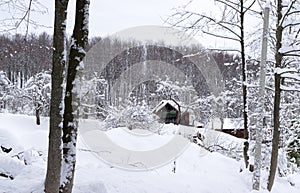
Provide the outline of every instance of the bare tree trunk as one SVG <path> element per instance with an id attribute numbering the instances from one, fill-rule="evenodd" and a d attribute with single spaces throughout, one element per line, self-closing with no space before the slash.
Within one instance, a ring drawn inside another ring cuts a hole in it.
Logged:
<path id="1" fill-rule="evenodd" d="M 239 42 L 240 46 L 240 50 L 236 50 L 241 54 L 242 66 L 242 85 L 243 107 L 244 131 L 244 135 L 245 141 L 243 151 L 245 166 L 248 167 L 249 163 L 249 157 L 248 153 L 249 145 L 248 115 L 247 102 L 247 97 L 246 74 L 245 41 L 245 33 L 244 29 L 245 15 L 247 11 L 249 11 L 254 4 L 255 0 L 245 5 L 245 0 L 232 1 L 216 0 L 215 1 L 224 7 L 223 12 L 223 17 L 217 19 L 214 17 L 208 16 L 204 14 L 191 12 L 186 10 L 186 8 L 184 8 L 179 12 L 173 15 L 172 17 L 178 16 L 179 17 L 178 21 L 172 26 L 181 27 L 187 30 L 201 30 L 201 32 L 208 35 L 233 41 Z M 229 36 L 221 30 L 217 30 L 213 32 L 204 28 L 202 28 L 208 24 L 221 28 L 229 34 Z M 196 17 L 195 22 L 193 22 L 187 26 L 183 23 L 188 20 L 194 16 Z M 181 25 L 185 25 L 182 27 Z"/>
<path id="2" fill-rule="evenodd" d="M 66 25 L 67 10 L 68 0 L 55 0 L 55 19 L 54 28 L 53 43 L 54 51 L 53 49 L 52 72 L 52 88 L 51 93 L 50 116 L 50 124 L 49 141 L 48 154 L 47 171 L 45 185 L 45 193 L 55 193 L 59 192 L 61 167 L 61 152 L 62 118 L 63 106 L 62 102 L 63 96 L 63 89 L 64 71 L 66 63 L 65 47 L 66 41 L 65 33 Z"/>
<path id="3" fill-rule="evenodd" d="M 76 156 L 77 128 L 78 130 L 78 119 L 79 109 L 78 109 L 80 101 L 79 97 L 80 87 L 80 77 L 77 75 L 84 69 L 83 60 L 86 54 L 85 50 L 87 46 L 88 40 L 88 27 L 89 5 L 89 0 L 76 0 L 76 18 L 72 38 L 67 75 L 66 86 L 66 93 L 64 102 L 65 106 L 63 125 L 63 134 L 62 138 L 63 144 L 62 177 L 60 192 L 67 193 L 72 193 L 74 174 L 75 170 Z"/>
<path id="4" fill-rule="evenodd" d="M 240 40 L 241 50 L 242 70 L 242 85 L 243 105 L 243 110 L 244 130 L 244 136 L 245 142 L 244 141 L 243 155 L 246 169 L 247 167 L 248 169 L 249 161 L 249 157 L 248 153 L 249 145 L 249 139 L 248 120 L 247 100 L 247 96 L 246 77 L 246 66 L 245 51 L 244 32 L 244 16 L 245 12 L 244 8 L 244 4 L 243 0 L 241 0 L 240 3 L 241 3 L 240 8 L 240 36 L 241 34 Z"/>
<path id="5" fill-rule="evenodd" d="M 36 110 L 36 124 L 39 125 L 40 125 L 40 114 L 41 104 L 38 103 L 38 107 L 37 105 L 35 112 Z"/>
<path id="6" fill-rule="evenodd" d="M 271 160 L 270 171 L 268 181 L 268 190 L 271 191 L 274 181 L 277 168 L 278 156 L 279 140 L 280 116 L 280 104 L 281 92 L 280 88 L 281 80 L 280 74 L 275 73 L 275 89 L 274 106 L 274 110 L 273 114 L 274 118 L 274 126 L 272 142 L 272 147 Z M 277 19 L 276 40 L 276 47 L 275 60 L 276 60 L 275 64 L 275 68 L 280 68 L 281 66 L 283 56 L 282 55 L 279 51 L 281 49 L 282 45 L 281 40 L 282 42 L 282 36 L 283 28 L 280 24 L 282 17 L 282 0 L 277 0 Z"/>

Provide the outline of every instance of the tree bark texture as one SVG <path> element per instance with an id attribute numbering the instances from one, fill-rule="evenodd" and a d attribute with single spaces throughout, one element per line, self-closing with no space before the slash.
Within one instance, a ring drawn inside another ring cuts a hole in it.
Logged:
<path id="1" fill-rule="evenodd" d="M 50 126 L 49 139 L 48 154 L 47 171 L 45 183 L 45 193 L 55 193 L 59 192 L 60 181 L 61 163 L 61 140 L 62 120 L 63 104 L 62 106 L 63 91 L 64 71 L 66 63 L 65 49 L 66 39 L 65 35 L 66 25 L 67 10 L 68 0 L 55 0 L 55 21 L 54 25 L 53 46 L 52 75 L 52 88 L 51 92 L 50 115 Z"/>
<path id="2" fill-rule="evenodd" d="M 243 155 L 246 169 L 249 165 L 249 157 L 248 153 L 249 145 L 249 139 L 248 120 L 247 100 L 247 96 L 246 77 L 246 66 L 245 51 L 244 32 L 244 16 L 245 18 L 244 4 L 243 0 L 241 0 L 240 3 L 240 28 L 240 36 L 241 34 L 240 40 L 241 50 L 242 70 L 242 85 L 243 105 L 243 110 L 244 130 L 244 136 L 245 142 L 244 141 Z"/>
<path id="3" fill-rule="evenodd" d="M 75 169 L 76 157 L 76 146 L 77 138 L 79 106 L 80 102 L 80 74 L 84 67 L 83 62 L 86 53 L 85 51 L 87 46 L 88 40 L 88 27 L 89 5 L 89 0 L 76 0 L 76 17 L 75 24 L 73 32 L 71 46 L 70 51 L 68 68 L 67 73 L 65 98 L 64 102 L 65 106 L 63 126 L 63 134 L 62 139 L 63 143 L 62 178 L 60 192 L 66 193 L 70 193 L 72 192 Z"/>
<path id="4" fill-rule="evenodd" d="M 271 159 L 270 170 L 268 180 L 268 185 L 267 187 L 270 192 L 273 186 L 277 168 L 278 158 L 279 138 L 280 132 L 279 134 L 280 122 L 280 104 L 281 92 L 280 88 L 281 80 L 280 74 L 275 73 L 275 86 L 274 107 L 274 113 L 273 111 L 274 126 L 272 142 L 272 148 Z M 275 64 L 275 68 L 280 68 L 282 65 L 282 60 L 283 56 L 282 55 L 279 51 L 282 46 L 282 37 L 283 27 L 279 25 L 282 18 L 282 0 L 277 0 L 277 20 L 276 39 L 276 43 Z"/>

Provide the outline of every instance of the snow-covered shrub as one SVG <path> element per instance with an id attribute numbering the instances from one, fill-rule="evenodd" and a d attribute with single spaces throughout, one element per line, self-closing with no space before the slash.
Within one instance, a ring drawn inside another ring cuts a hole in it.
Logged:
<path id="1" fill-rule="evenodd" d="M 139 105 L 127 105 L 126 107 L 118 108 L 120 109 L 110 107 L 109 111 L 109 115 L 106 118 L 104 122 L 105 124 L 105 130 L 118 127 L 126 127 L 131 130 L 136 129 L 141 129 L 148 130 L 153 132 L 157 132 L 160 127 L 160 125 L 158 121 L 159 117 L 153 113 L 149 107 L 145 104 L 141 104 Z"/>
<path id="2" fill-rule="evenodd" d="M 300 133 L 299 135 L 300 128 L 300 124 L 298 128 L 297 127 L 298 133 L 293 135 L 294 138 L 292 139 L 288 145 L 287 150 L 287 155 L 289 163 L 288 164 L 289 167 L 292 171 L 293 172 L 296 170 L 300 170 Z"/>
<path id="3" fill-rule="evenodd" d="M 1 111 L 6 108 L 7 98 L 7 93 L 10 91 L 8 90 L 11 86 L 11 83 L 7 76 L 6 77 L 6 73 L 2 71 L 0 71 L 0 111 Z"/>
<path id="4" fill-rule="evenodd" d="M 104 123 L 104 128 L 102 129 L 107 130 L 118 127 L 118 126 L 122 126 L 120 125 L 119 124 L 120 121 L 119 121 L 121 117 L 121 115 L 119 111 L 110 111 L 110 114 L 105 118 Z"/>
<path id="5" fill-rule="evenodd" d="M 125 124 L 130 130 L 135 129 L 141 129 L 148 130 L 154 132 L 156 132 L 159 127 L 158 118 L 158 116 L 153 113 L 152 112 L 147 105 L 144 104 L 142 105 L 131 106 L 125 110 L 121 119 L 121 121 L 125 123 Z"/>
<path id="6" fill-rule="evenodd" d="M 100 77 L 96 74 L 90 79 L 86 79 L 86 77 L 83 77 L 83 83 L 81 87 L 80 96 L 81 109 L 80 110 L 80 116 L 83 118 L 95 118 L 103 120 L 108 115 L 107 113 L 107 109 L 109 109 L 109 107 L 108 106 L 106 110 L 105 94 L 106 87 L 107 83 L 106 80 Z"/>
<path id="7" fill-rule="evenodd" d="M 25 97 L 27 96 L 24 90 L 25 89 L 18 88 L 17 86 L 13 85 L 12 85 L 9 90 L 4 97 L 5 104 L 5 108 L 8 112 L 15 113 L 28 114 L 28 111 L 25 106 L 30 103 L 30 102 L 29 98 Z"/>
<path id="8" fill-rule="evenodd" d="M 5 90 L 7 86 L 11 84 L 10 80 L 8 79 L 6 73 L 2 71 L 0 71 L 0 88 L 1 90 L 0 91 L 4 91 Z"/>
<path id="9" fill-rule="evenodd" d="M 48 116 L 49 114 L 49 107 L 51 95 L 51 75 L 49 71 L 45 71 L 37 74 L 31 77 L 26 83 L 22 89 L 16 85 L 12 85 L 8 79 L 3 72 L 0 72 L 0 106 L 2 103 L 2 108 L 5 108 L 8 112 L 15 113 L 27 114 L 32 115 L 35 111 L 39 110 L 41 113 L 41 115 Z"/>
<path id="10" fill-rule="evenodd" d="M 29 108 L 26 109 L 30 109 L 32 113 L 32 109 L 41 111 L 43 116 L 47 116 L 49 115 L 49 111 L 51 94 L 51 73 L 48 71 L 43 72 L 39 73 L 32 77 L 26 82 L 24 91 L 24 97 L 28 98 L 30 100 L 30 104 L 27 104 L 29 105 L 23 104 Z"/>

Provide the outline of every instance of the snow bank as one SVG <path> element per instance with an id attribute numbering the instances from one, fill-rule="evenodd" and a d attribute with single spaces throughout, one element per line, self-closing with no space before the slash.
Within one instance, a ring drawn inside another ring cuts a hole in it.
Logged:
<path id="1" fill-rule="evenodd" d="M 96 192 L 101 193 L 171 193 L 216 193 L 220 192 L 225 193 L 254 193 L 251 189 L 252 174 L 246 171 L 239 172 L 241 163 L 218 153 L 211 153 L 194 144 L 189 145 L 183 153 L 171 162 L 162 167 L 147 171 L 136 172 L 117 168 L 105 163 L 91 152 L 88 146 L 86 146 L 82 137 L 81 133 L 79 133 L 77 151 L 77 161 L 74 185 L 74 193 Z M 24 160 L 20 160 L 12 156 L 20 152 L 0 153 L 0 172 L 10 172 L 14 177 L 14 181 L 0 176 L 0 192 L 13 193 L 17 192 L 24 193 L 30 192 L 37 193 L 42 193 L 45 176 L 47 159 L 46 160 L 48 137 L 48 119 L 43 118 L 40 126 L 36 126 L 34 117 L 20 115 L 0 114 L 0 143 L 5 144 L 19 151 L 24 151 L 24 156 L 31 160 L 29 164 L 25 165 Z M 164 144 L 175 131 L 174 125 L 169 125 L 163 136 L 157 134 L 142 136 L 135 135 L 126 131 L 125 128 L 118 128 L 107 132 L 107 135 L 121 146 L 128 148 L 143 150 L 147 150 L 150 148 L 156 148 Z M 281 193 L 285 192 L 294 193 L 300 192 L 300 174 L 293 174 L 295 175 L 283 178 L 276 177 L 275 184 L 272 193 Z M 81 126 L 87 127 L 91 130 L 97 129 L 99 125 L 96 121 L 83 120 Z M 262 188 L 261 193 L 266 192 L 266 186 L 267 172 L 262 172 Z"/>

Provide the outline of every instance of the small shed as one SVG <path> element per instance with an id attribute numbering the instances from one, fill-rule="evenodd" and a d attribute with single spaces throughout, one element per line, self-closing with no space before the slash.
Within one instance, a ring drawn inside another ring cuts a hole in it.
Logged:
<path id="1" fill-rule="evenodd" d="M 162 123 L 163 122 L 167 124 L 170 123 L 178 124 L 179 123 L 180 115 L 180 106 L 173 100 L 163 100 L 154 108 L 153 112 L 158 115 Z"/>
<path id="2" fill-rule="evenodd" d="M 210 120 L 206 126 L 207 129 L 211 129 L 221 131 L 228 134 L 232 135 L 239 138 L 243 138 L 244 136 L 244 132 L 243 119 L 241 118 L 224 118 L 223 121 L 219 118 L 213 118 L 211 121 Z"/>
<path id="3" fill-rule="evenodd" d="M 167 124 L 170 123 L 178 124 L 189 125 L 189 113 L 186 111 L 182 113 L 180 105 L 174 100 L 172 99 L 168 100 L 163 100 L 153 109 L 153 113 L 154 113 L 159 116 L 160 120 L 165 123 Z"/>

